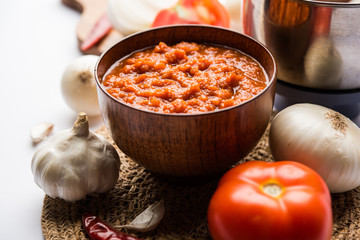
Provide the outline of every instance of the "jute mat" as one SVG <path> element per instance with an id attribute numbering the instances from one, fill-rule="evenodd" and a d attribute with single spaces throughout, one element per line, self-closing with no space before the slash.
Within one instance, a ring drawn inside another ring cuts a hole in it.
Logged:
<path id="1" fill-rule="evenodd" d="M 153 231 L 146 233 L 128 232 L 128 234 L 143 239 L 211 239 L 208 231 L 206 219 L 207 206 L 212 195 L 215 190 L 218 179 L 214 179 L 206 182 L 190 185 L 173 184 L 159 179 L 143 168 L 135 163 L 118 149 L 122 163 L 118 182 L 112 191 L 107 193 L 90 195 L 85 199 L 74 203 L 70 203 L 60 199 L 55 199 L 45 196 L 43 204 L 41 223 L 44 237 L 48 240 L 73 239 L 88 239 L 82 227 L 80 215 L 84 212 L 90 212 L 97 215 L 110 224 L 115 225 L 120 225 L 128 223 L 151 204 L 160 199 L 164 199 L 166 211 L 165 215 L 159 226 Z M 359 188 L 345 193 L 332 195 L 332 202 L 334 222 L 332 239 L 360 239 L 360 205 Z M 244 160 L 254 160 L 273 161 L 268 145 L 268 129 L 256 147 Z M 104 126 L 96 131 L 112 142 Z"/>

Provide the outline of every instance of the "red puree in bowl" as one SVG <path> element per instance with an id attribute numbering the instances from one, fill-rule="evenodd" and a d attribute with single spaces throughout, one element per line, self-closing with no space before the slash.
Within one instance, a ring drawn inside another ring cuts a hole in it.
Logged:
<path id="1" fill-rule="evenodd" d="M 195 113 L 212 111 L 236 105 L 253 97 L 262 91 L 268 84 L 267 75 L 259 63 L 252 58 L 240 52 L 233 49 L 211 45 L 185 42 L 170 46 L 160 42 L 157 46 L 136 52 L 125 58 L 121 59 L 112 66 L 104 76 L 102 83 L 108 93 L 120 101 L 140 109 L 145 109 L 157 112 L 168 113 Z"/>

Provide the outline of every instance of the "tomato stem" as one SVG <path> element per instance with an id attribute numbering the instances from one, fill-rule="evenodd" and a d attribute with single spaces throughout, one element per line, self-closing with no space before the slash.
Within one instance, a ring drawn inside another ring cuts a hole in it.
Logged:
<path id="1" fill-rule="evenodd" d="M 278 197 L 282 192 L 282 187 L 275 183 L 268 183 L 263 186 L 263 192 L 273 197 Z"/>

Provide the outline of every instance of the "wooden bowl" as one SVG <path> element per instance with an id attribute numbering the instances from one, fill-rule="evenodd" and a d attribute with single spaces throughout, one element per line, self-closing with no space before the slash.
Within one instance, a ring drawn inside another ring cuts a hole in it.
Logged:
<path id="1" fill-rule="evenodd" d="M 95 74 L 99 101 L 103 119 L 110 134 L 119 148 L 133 160 L 152 172 L 163 176 L 176 177 L 204 177 L 222 173 L 246 156 L 256 145 L 265 131 L 271 117 L 274 101 L 276 78 L 276 64 L 273 57 L 266 47 L 251 38 L 231 30 L 211 26 L 189 25 L 179 25 L 156 28 L 134 34 L 123 39 L 101 55 L 95 69 Z M 115 62 L 136 50 L 156 45 L 161 41 L 171 45 L 183 41 L 217 44 L 237 49 L 255 58 L 264 68 L 271 82 L 261 93 L 250 100 L 239 105 L 217 111 L 197 114 L 180 114 L 158 113 L 145 110 L 140 110 L 120 102 L 107 93 L 101 85 L 102 78 L 106 72 Z"/>

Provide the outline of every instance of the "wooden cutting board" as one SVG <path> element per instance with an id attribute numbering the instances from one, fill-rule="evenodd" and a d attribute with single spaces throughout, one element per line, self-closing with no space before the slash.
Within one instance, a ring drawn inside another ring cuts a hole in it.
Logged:
<path id="1" fill-rule="evenodd" d="M 107 4 L 107 0 L 61 0 L 63 4 L 72 8 L 80 12 L 81 13 L 79 21 L 76 30 L 76 34 L 78 41 L 78 45 L 81 52 L 80 45 L 87 37 L 100 17 L 106 13 Z M 121 33 L 113 29 L 112 29 L 110 33 L 103 38 L 100 42 L 90 49 L 86 51 L 81 51 L 85 54 L 92 54 L 99 55 L 115 43 L 124 37 Z"/>

